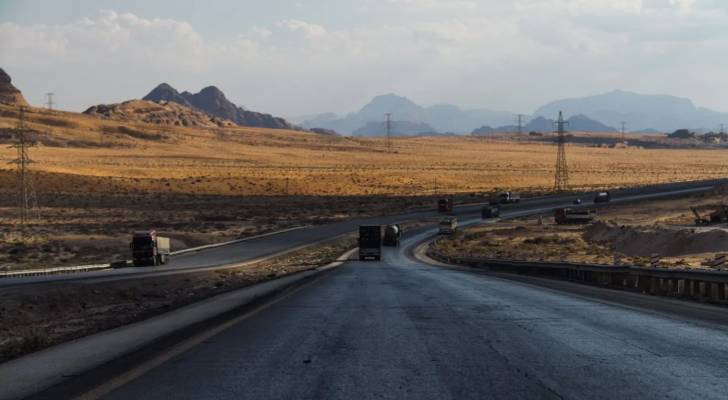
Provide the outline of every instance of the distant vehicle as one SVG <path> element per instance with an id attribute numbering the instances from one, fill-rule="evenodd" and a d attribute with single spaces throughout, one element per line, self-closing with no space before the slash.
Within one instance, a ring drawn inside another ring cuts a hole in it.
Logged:
<path id="1" fill-rule="evenodd" d="M 457 228 L 458 224 L 457 218 L 453 216 L 449 216 L 442 219 L 439 224 L 439 234 L 454 234 Z"/>
<path id="2" fill-rule="evenodd" d="M 481 215 L 483 219 L 497 218 L 500 214 L 500 209 L 498 206 L 488 205 L 490 206 L 485 206 L 482 208 Z"/>
<path id="3" fill-rule="evenodd" d="M 573 200 L 573 204 L 575 205 L 579 205 L 582 204 L 582 200 L 580 198 L 576 198 L 578 199 Z"/>
<path id="4" fill-rule="evenodd" d="M 167 263 L 171 252 L 170 239 L 165 237 L 161 237 L 157 235 L 156 231 L 139 231 L 134 233 L 131 242 L 130 247 L 132 251 L 132 259 L 134 267 L 145 266 L 157 266 Z"/>
<path id="5" fill-rule="evenodd" d="M 359 247 L 359 259 L 363 261 L 368 259 L 379 260 L 381 259 L 382 245 L 382 241 L 381 226 L 377 225 L 363 225 L 359 227 L 359 239 L 358 243 Z"/>
<path id="6" fill-rule="evenodd" d="M 401 235 L 401 229 L 399 225 L 395 224 L 390 224 L 385 227 L 383 240 L 382 242 L 383 246 L 392 247 L 399 247 L 400 243 Z"/>
<path id="7" fill-rule="evenodd" d="M 611 196 L 610 192 L 606 191 L 602 192 L 598 192 L 594 199 L 594 203 L 599 203 L 610 202 L 611 200 Z"/>
<path id="8" fill-rule="evenodd" d="M 506 204 L 519 203 L 520 201 L 520 195 L 516 193 L 508 191 L 504 191 L 506 192 L 501 192 L 498 196 L 501 204 Z"/>
<path id="9" fill-rule="evenodd" d="M 438 212 L 443 213 L 449 213 L 453 211 L 453 199 L 451 198 L 443 198 L 438 200 Z"/>
<path id="10" fill-rule="evenodd" d="M 577 210 L 569 208 L 558 208 L 554 210 L 554 219 L 556 223 L 561 225 L 566 224 L 587 224 L 592 223 L 596 215 L 596 211 L 594 210 L 583 209 Z"/>

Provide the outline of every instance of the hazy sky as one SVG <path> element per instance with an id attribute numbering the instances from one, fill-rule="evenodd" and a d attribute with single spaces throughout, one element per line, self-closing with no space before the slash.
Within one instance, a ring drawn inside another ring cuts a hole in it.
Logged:
<path id="1" fill-rule="evenodd" d="M 153 0 L 0 0 L 0 63 L 31 103 L 39 105 L 48 91 L 55 92 L 61 108 L 79 111 L 93 104 L 142 97 L 158 83 L 167 82 L 180 90 L 196 91 L 211 83 L 221 88 L 231 100 L 250 109 L 291 116 L 329 111 L 346 112 L 357 109 L 375 95 L 396 92 L 424 105 L 446 102 L 468 107 L 479 107 L 529 113 L 544 102 L 559 98 L 594 94 L 619 88 L 643 93 L 660 93 L 692 98 L 698 105 L 728 112 L 724 99 L 728 94 L 728 0 L 297 0 Z"/>

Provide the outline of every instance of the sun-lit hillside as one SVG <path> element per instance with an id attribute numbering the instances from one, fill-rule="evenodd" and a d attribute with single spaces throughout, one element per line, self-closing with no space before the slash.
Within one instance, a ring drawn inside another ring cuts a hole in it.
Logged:
<path id="1" fill-rule="evenodd" d="M 58 174 L 51 180 L 40 178 L 47 184 L 68 190 L 83 189 L 70 187 L 63 182 L 67 175 L 76 175 L 74 183 L 89 182 L 97 190 L 105 190 L 97 179 L 103 177 L 109 188 L 124 187 L 154 191 L 238 195 L 300 194 L 304 195 L 429 194 L 440 192 L 478 192 L 507 187 L 518 188 L 547 189 L 551 186 L 555 153 L 553 146 L 546 144 L 499 141 L 470 137 L 426 137 L 393 139 L 393 152 L 388 152 L 382 139 L 329 136 L 305 132 L 237 127 L 213 128 L 194 128 L 148 124 L 101 119 L 79 114 L 33 109 L 26 114 L 27 124 L 39 145 L 31 150 L 35 170 Z M 728 152 L 722 150 L 626 149 L 569 146 L 567 154 L 571 181 L 575 188 L 627 185 L 715 177 L 728 175 Z M 0 128 L 10 128 L 16 125 L 15 109 L 1 106 Z M 7 162 L 14 157 L 13 149 L 2 147 L 0 157 Z M 4 142 L 8 142 L 11 131 L 4 130 Z M 7 164 L 3 168 L 6 176 L 12 167 Z"/>

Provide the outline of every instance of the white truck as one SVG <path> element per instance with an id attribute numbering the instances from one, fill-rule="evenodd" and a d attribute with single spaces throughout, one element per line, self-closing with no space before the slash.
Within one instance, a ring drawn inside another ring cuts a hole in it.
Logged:
<path id="1" fill-rule="evenodd" d="M 458 226 L 458 221 L 456 217 L 452 216 L 449 216 L 442 219 L 439 223 L 439 234 L 454 234 Z"/>

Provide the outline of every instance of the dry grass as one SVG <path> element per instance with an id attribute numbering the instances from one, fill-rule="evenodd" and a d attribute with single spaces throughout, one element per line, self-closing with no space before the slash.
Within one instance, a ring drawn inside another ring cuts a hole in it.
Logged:
<path id="1" fill-rule="evenodd" d="M 552 145 L 533 143 L 518 143 L 469 137 L 446 137 L 400 138 L 394 140 L 396 153 L 386 153 L 381 139 L 320 136 L 303 132 L 248 128 L 180 128 L 96 119 L 78 114 L 41 111 L 28 114 L 29 126 L 56 146 L 40 146 L 31 151 L 38 170 L 55 173 L 104 178 L 105 185 L 77 182 L 77 190 L 106 190 L 110 184 L 116 190 L 136 190 L 224 195 L 279 195 L 287 193 L 302 195 L 411 195 L 437 192 L 475 192 L 507 187 L 547 189 L 551 186 L 555 151 Z M 577 188 L 607 187 L 728 176 L 728 151 L 691 149 L 618 149 L 570 146 L 568 152 L 571 182 Z M 0 111 L 0 127 L 14 126 L 13 110 L 7 108 Z M 0 148 L 0 161 L 13 159 L 12 149 Z M 48 120 L 57 121 L 48 126 Z"/>

